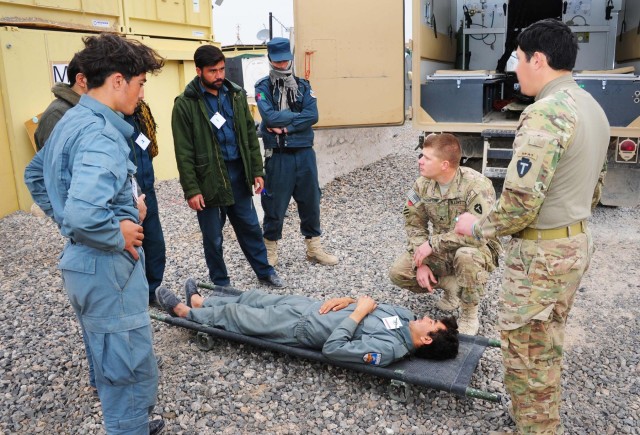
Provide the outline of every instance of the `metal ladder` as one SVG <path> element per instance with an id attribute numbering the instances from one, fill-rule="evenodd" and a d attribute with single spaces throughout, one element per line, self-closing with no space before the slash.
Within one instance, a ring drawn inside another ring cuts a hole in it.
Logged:
<path id="1" fill-rule="evenodd" d="M 505 178 L 507 170 L 507 167 L 492 167 L 488 166 L 489 159 L 494 159 L 510 161 L 513 154 L 513 148 L 491 148 L 491 139 L 500 138 L 515 138 L 515 131 L 507 130 L 488 129 L 481 132 L 481 136 L 483 140 L 483 150 L 482 173 L 489 178 Z"/>

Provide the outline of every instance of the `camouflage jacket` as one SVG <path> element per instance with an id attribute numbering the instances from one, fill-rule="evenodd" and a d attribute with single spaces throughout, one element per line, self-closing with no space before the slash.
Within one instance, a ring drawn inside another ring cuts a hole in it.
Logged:
<path id="1" fill-rule="evenodd" d="M 525 109 L 520 118 L 513 146 L 514 154 L 508 168 L 503 191 L 493 210 L 477 223 L 473 229 L 476 236 L 491 237 L 513 234 L 527 227 L 544 228 L 539 223 L 542 207 L 552 207 L 557 220 L 561 221 L 559 226 L 570 224 L 588 217 L 591 209 L 598 201 L 606 169 L 606 154 L 609 138 L 609 126 L 603 111 L 597 103 L 581 89 L 569 75 L 553 80 L 542 90 L 535 103 Z M 565 186 L 575 186 L 580 183 L 582 188 L 573 190 Z M 562 167 L 562 174 L 552 182 Z"/>
<path id="2" fill-rule="evenodd" d="M 455 226 L 455 217 L 465 212 L 469 212 L 479 217 L 487 214 L 495 202 L 495 191 L 490 180 L 473 169 L 466 167 L 460 167 L 451 183 L 447 192 L 443 195 L 437 182 L 420 176 L 415 182 L 412 189 L 407 194 L 407 201 L 404 207 L 403 212 L 408 240 L 407 250 L 411 253 L 428 239 L 434 253 L 444 253 L 454 251 L 461 247 L 482 247 L 487 246 L 492 251 L 495 262 L 502 251 L 501 243 L 495 237 L 488 240 L 478 240 L 472 237 L 458 235 L 453 231 Z M 429 223 L 433 226 L 430 232 Z"/>

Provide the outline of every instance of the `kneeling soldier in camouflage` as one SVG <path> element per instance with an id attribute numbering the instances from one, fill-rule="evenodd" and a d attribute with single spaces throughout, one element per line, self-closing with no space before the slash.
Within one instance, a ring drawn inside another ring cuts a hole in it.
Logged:
<path id="1" fill-rule="evenodd" d="M 498 239 L 478 240 L 472 237 L 458 235 L 453 232 L 456 217 L 466 211 L 481 216 L 489 211 L 495 201 L 495 192 L 489 179 L 470 168 L 460 167 L 461 147 L 455 136 L 444 133 L 429 135 L 425 140 L 419 160 L 420 176 L 410 191 L 403 211 L 408 239 L 407 251 L 397 258 L 389 271 L 390 279 L 395 285 L 419 293 L 427 292 L 432 293 L 435 287 L 444 289 L 444 295 L 436 305 L 441 310 L 452 311 L 461 306 L 459 325 L 460 333 L 475 335 L 479 329 L 478 306 L 490 273 L 498 265 L 498 257 L 502 249 Z"/>

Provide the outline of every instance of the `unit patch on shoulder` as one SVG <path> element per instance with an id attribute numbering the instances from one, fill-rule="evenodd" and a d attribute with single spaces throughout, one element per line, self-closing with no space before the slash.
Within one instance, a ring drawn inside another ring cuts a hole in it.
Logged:
<path id="1" fill-rule="evenodd" d="M 317 95 L 315 93 L 313 89 L 311 89 L 310 92 L 310 96 L 313 98 L 317 99 Z"/>
<path id="2" fill-rule="evenodd" d="M 368 353 L 363 356 L 363 361 L 365 364 L 372 365 L 379 365 L 381 362 L 381 353 L 373 352 L 369 353 Z"/>
<path id="3" fill-rule="evenodd" d="M 524 177 L 528 172 L 531 168 L 532 164 L 530 159 L 526 157 L 521 157 L 517 162 L 517 172 L 520 178 Z"/>
<path id="4" fill-rule="evenodd" d="M 411 190 L 407 192 L 407 204 L 408 206 L 412 206 L 420 202 L 420 198 L 418 194 L 413 190 Z"/>
<path id="5" fill-rule="evenodd" d="M 477 203 L 473 208 L 474 211 L 479 214 L 482 214 L 483 208 L 482 210 L 482 205 L 479 203 Z"/>
<path id="6" fill-rule="evenodd" d="M 265 98 L 265 96 L 264 92 L 260 92 L 255 95 L 256 101 L 260 101 Z"/>

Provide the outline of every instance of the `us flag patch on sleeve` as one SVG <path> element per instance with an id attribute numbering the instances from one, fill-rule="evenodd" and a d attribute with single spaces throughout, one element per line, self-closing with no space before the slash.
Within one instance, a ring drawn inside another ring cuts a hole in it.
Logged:
<path id="1" fill-rule="evenodd" d="M 420 202 L 420 198 L 418 194 L 413 190 L 411 190 L 407 192 L 407 204 L 408 206 L 412 206 Z"/>

